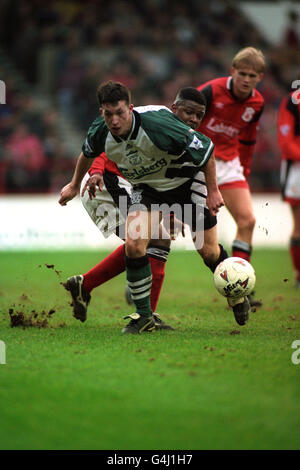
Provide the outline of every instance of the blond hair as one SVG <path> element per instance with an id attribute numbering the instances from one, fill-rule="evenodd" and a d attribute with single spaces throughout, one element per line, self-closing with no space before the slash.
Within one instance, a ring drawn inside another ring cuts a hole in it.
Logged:
<path id="1" fill-rule="evenodd" d="M 254 69 L 258 73 L 263 73 L 266 68 L 266 63 L 264 55 L 261 50 L 251 47 L 246 47 L 239 51 L 234 57 L 232 63 L 232 67 L 237 69 L 243 66 L 250 67 Z"/>

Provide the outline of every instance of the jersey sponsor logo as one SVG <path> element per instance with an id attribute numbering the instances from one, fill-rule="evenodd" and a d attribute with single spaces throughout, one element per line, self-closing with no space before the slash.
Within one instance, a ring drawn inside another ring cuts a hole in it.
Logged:
<path id="1" fill-rule="evenodd" d="M 246 107 L 246 108 L 242 116 L 242 119 L 246 122 L 247 122 L 251 121 L 255 113 L 255 109 L 254 109 L 251 107 Z"/>
<path id="2" fill-rule="evenodd" d="M 290 130 L 290 125 L 286 124 L 285 125 L 281 125 L 280 127 L 280 131 L 282 135 L 287 136 Z"/>
<path id="3" fill-rule="evenodd" d="M 203 146 L 202 142 L 195 134 L 193 138 L 193 139 L 189 146 L 191 148 L 195 148 L 197 150 L 204 147 Z"/>
<path id="4" fill-rule="evenodd" d="M 154 173 L 160 172 L 163 167 L 167 166 L 167 162 L 163 157 L 162 159 L 155 162 L 154 164 L 146 166 L 142 166 L 138 168 L 134 168 L 133 170 L 126 168 L 119 167 L 124 177 L 130 181 L 131 180 L 137 180 Z"/>
<path id="5" fill-rule="evenodd" d="M 239 133 L 239 129 L 236 128 L 231 125 L 228 125 L 221 121 L 217 122 L 216 118 L 211 118 L 207 124 L 207 128 L 211 131 L 215 133 L 221 133 L 233 138 L 234 137 L 236 137 Z"/>

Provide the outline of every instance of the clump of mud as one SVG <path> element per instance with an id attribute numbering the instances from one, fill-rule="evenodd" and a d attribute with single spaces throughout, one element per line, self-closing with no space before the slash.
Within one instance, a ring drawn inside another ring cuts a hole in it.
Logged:
<path id="1" fill-rule="evenodd" d="M 54 264 L 45 263 L 46 268 L 54 270 L 54 271 L 58 276 L 59 278 L 61 275 L 61 273 L 62 271 L 55 269 L 55 268 Z M 40 268 L 43 266 L 41 265 L 37 266 Z"/>
<path id="2" fill-rule="evenodd" d="M 11 327 L 21 327 L 24 329 L 28 327 L 46 328 L 50 328 L 52 327 L 49 321 L 51 317 L 55 312 L 55 308 L 52 308 L 48 311 L 44 310 L 40 311 L 35 310 L 31 310 L 31 312 L 25 312 L 24 309 L 27 309 L 24 304 L 33 303 L 26 293 L 24 293 L 18 298 L 19 303 L 23 303 L 16 306 L 14 304 L 9 308 L 10 324 Z M 57 270 L 54 264 L 44 263 L 44 265 L 38 265 L 39 269 L 44 266 L 48 269 L 53 270 L 58 277 L 61 278 L 61 271 Z M 61 323 L 55 327 L 62 327 L 66 326 L 66 323 Z M 61 281 L 60 284 L 64 284 Z"/>
<path id="3" fill-rule="evenodd" d="M 50 309 L 47 313 L 44 309 L 42 312 L 37 312 L 36 310 L 32 310 L 29 314 L 22 311 L 16 311 L 12 308 L 9 309 L 10 321 L 10 327 L 21 327 L 24 329 L 27 327 L 31 327 L 46 328 L 50 327 L 49 320 L 56 310 Z"/>

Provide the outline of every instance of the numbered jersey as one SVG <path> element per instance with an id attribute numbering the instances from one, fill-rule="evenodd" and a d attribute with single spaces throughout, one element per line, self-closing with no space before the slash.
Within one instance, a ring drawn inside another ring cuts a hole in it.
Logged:
<path id="1" fill-rule="evenodd" d="M 281 167 L 281 186 L 283 198 L 292 205 L 300 206 L 300 104 L 297 98 L 297 94 L 294 92 L 283 99 L 280 105 L 278 113 L 277 132 L 278 130 L 278 141 L 281 151 L 282 164 Z"/>
<path id="2" fill-rule="evenodd" d="M 101 115 L 94 121 L 90 128 L 82 149 L 85 156 L 94 158 L 104 151 L 109 159 L 115 162 L 124 177 L 133 185 L 146 184 L 159 191 L 166 191 L 178 187 L 194 176 L 207 162 L 213 151 L 214 146 L 210 139 L 204 135 L 193 130 L 167 108 L 163 106 L 146 106 L 134 108 L 133 113 L 133 119 L 131 131 L 128 137 L 124 139 L 112 135 L 106 125 Z"/>
<path id="3" fill-rule="evenodd" d="M 281 156 L 283 160 L 292 160 L 300 162 L 300 104 L 296 98 L 292 94 L 283 99 L 280 105 L 278 113 L 277 129 L 278 141 L 281 151 Z"/>
<path id="4" fill-rule="evenodd" d="M 198 130 L 211 138 L 215 146 L 215 157 L 225 160 L 232 160 L 242 154 L 246 154 L 244 158 L 251 157 L 255 145 L 258 122 L 263 110 L 264 100 L 260 93 L 255 88 L 249 97 L 242 101 L 237 99 L 233 93 L 232 88 L 232 77 L 223 77 L 205 83 L 197 88 L 205 95 L 207 102 L 207 107 L 205 115 Z"/>

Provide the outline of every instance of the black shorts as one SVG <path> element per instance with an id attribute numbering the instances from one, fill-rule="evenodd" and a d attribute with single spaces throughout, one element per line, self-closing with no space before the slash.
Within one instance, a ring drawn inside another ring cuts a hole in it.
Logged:
<path id="1" fill-rule="evenodd" d="M 211 214 L 209 210 L 206 206 L 207 189 L 204 180 L 204 175 L 201 177 L 198 172 L 196 176 L 177 188 L 171 190 L 160 192 L 145 184 L 135 185 L 131 195 L 131 205 L 129 208 L 129 212 L 140 210 L 154 211 L 158 211 L 165 215 L 172 213 L 190 227 L 192 231 L 200 231 L 209 229 L 213 227 L 217 224 L 217 218 Z"/>
<path id="2" fill-rule="evenodd" d="M 113 200 L 120 210 L 125 219 L 127 218 L 128 210 L 131 204 L 130 196 L 131 186 L 129 182 L 123 178 L 122 178 L 116 174 L 109 171 L 105 171 L 103 175 L 103 179 L 107 190 L 110 194 Z"/>

